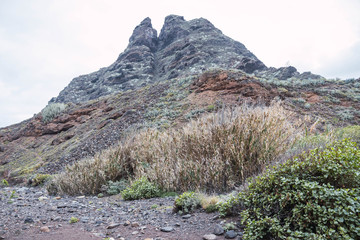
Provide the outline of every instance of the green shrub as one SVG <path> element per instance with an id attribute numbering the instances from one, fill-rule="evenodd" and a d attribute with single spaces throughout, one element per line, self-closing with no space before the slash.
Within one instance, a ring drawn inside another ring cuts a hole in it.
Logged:
<path id="1" fill-rule="evenodd" d="M 2 179 L 1 181 L 1 185 L 5 186 L 5 187 L 9 186 L 9 184 L 7 180 L 6 179 Z"/>
<path id="2" fill-rule="evenodd" d="M 201 202 L 198 194 L 197 194 L 193 192 L 184 192 L 184 193 L 178 196 L 175 200 L 174 208 L 174 212 L 180 212 L 185 214 L 193 211 L 197 208 L 201 206 L 200 204 Z"/>
<path id="3" fill-rule="evenodd" d="M 34 178 L 30 179 L 29 182 L 31 185 L 35 187 L 36 186 L 42 185 L 46 182 L 50 180 L 51 180 L 52 176 L 48 174 L 37 174 Z"/>
<path id="4" fill-rule="evenodd" d="M 350 140 L 356 142 L 359 146 L 360 142 L 360 126 L 358 125 L 352 125 L 354 126 L 349 126 L 342 128 L 336 130 L 335 134 L 338 139 L 340 139 L 349 138 Z"/>
<path id="5" fill-rule="evenodd" d="M 322 151 L 316 149 L 280 165 L 258 177 L 250 185 L 244 196 L 239 198 L 247 209 L 242 212 L 243 221 L 246 225 L 244 237 L 249 240 L 276 239 L 360 239 L 360 150 L 356 148 L 356 144 L 345 140 L 327 147 Z"/>
<path id="6" fill-rule="evenodd" d="M 128 187 L 124 190 L 121 193 L 122 196 L 124 200 L 129 200 L 146 199 L 156 197 L 160 197 L 161 193 L 160 189 L 154 184 L 148 181 L 147 178 L 143 177 L 133 182 L 130 187 Z"/>
<path id="7" fill-rule="evenodd" d="M 243 209 L 242 198 L 242 194 L 241 192 L 238 194 L 229 194 L 225 199 L 221 201 L 217 204 L 217 208 L 221 217 L 224 217 L 239 214 L 239 212 Z"/>
<path id="8" fill-rule="evenodd" d="M 71 219 L 69 221 L 70 224 L 76 223 L 80 220 L 79 219 L 75 217 L 71 217 Z"/>
<path id="9" fill-rule="evenodd" d="M 41 113 L 42 117 L 42 121 L 45 123 L 47 123 L 51 121 L 56 117 L 62 112 L 66 109 L 66 104 L 62 103 L 52 103 L 48 105 L 43 109 L 42 109 Z"/>
<path id="10" fill-rule="evenodd" d="M 106 192 L 110 195 L 116 195 L 120 193 L 121 191 L 125 190 L 128 184 L 126 180 L 122 180 L 118 181 L 114 181 L 116 182 L 110 181 L 108 183 L 108 188 Z"/>

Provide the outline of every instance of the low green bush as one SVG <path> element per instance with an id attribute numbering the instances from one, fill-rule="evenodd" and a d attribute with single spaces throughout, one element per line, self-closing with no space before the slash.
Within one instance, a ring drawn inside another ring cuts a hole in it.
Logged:
<path id="1" fill-rule="evenodd" d="M 114 181 L 116 182 L 110 181 L 109 180 L 107 187 L 107 191 L 106 189 L 107 194 L 112 195 L 116 195 L 120 193 L 121 191 L 125 190 L 128 184 L 126 180 L 122 180 L 118 181 Z"/>
<path id="2" fill-rule="evenodd" d="M 128 187 L 121 192 L 121 194 L 124 200 L 129 200 L 146 199 L 155 197 L 159 197 L 161 194 L 161 192 L 158 186 L 148 181 L 147 178 L 143 177 L 133 182 L 130 187 Z"/>
<path id="3" fill-rule="evenodd" d="M 221 201 L 217 204 L 217 208 L 221 217 L 224 217 L 239 214 L 239 213 L 243 208 L 242 199 L 243 195 L 241 191 L 239 194 L 229 194 L 225 199 Z"/>
<path id="4" fill-rule="evenodd" d="M 250 184 L 247 192 L 237 199 L 245 206 L 246 210 L 242 212 L 242 220 L 246 226 L 244 238 L 249 240 L 274 239 L 360 239 L 360 151 L 352 141 L 344 140 L 330 145 L 321 151 L 316 149 L 275 167 L 257 178 Z"/>
<path id="5" fill-rule="evenodd" d="M 178 212 L 183 213 L 185 214 L 193 211 L 201 206 L 200 203 L 201 203 L 199 195 L 194 192 L 184 192 L 184 193 L 178 196 L 175 200 L 174 208 L 174 212 Z"/>
<path id="6" fill-rule="evenodd" d="M 37 186 L 42 185 L 48 181 L 52 179 L 52 176 L 48 174 L 38 174 L 33 178 L 29 179 L 28 183 L 32 186 Z"/>
<path id="7" fill-rule="evenodd" d="M 2 183 L 0 185 L 5 186 L 5 187 L 9 186 L 9 184 L 7 180 L 6 179 L 2 179 L 0 183 Z"/>
<path id="8" fill-rule="evenodd" d="M 353 126 L 348 126 L 343 128 L 337 129 L 335 132 L 336 137 L 339 139 L 349 138 L 350 139 L 355 142 L 359 145 L 360 143 L 360 126 L 358 125 L 351 125 Z"/>

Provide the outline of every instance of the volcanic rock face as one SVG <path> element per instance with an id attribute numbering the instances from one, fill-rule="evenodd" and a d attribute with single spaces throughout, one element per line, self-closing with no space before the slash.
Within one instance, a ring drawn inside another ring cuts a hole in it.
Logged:
<path id="1" fill-rule="evenodd" d="M 131 37 L 130 37 L 128 46 L 113 64 L 96 72 L 87 75 L 83 75 L 76 78 L 61 92 L 57 98 L 53 98 L 50 102 L 82 102 L 121 91 L 132 90 L 137 89 L 153 82 L 165 80 L 196 73 L 200 73 L 209 68 L 236 69 L 242 70 L 248 73 L 252 73 L 256 70 L 261 70 L 266 69 L 265 65 L 242 44 L 231 39 L 224 35 L 207 20 L 202 18 L 186 21 L 182 16 L 170 15 L 166 19 L 158 38 L 157 33 L 152 27 L 150 18 L 146 18 L 135 28 Z"/>

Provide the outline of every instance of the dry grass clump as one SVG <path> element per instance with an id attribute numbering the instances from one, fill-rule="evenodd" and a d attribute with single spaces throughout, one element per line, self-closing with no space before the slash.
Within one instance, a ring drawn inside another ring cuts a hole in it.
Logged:
<path id="1" fill-rule="evenodd" d="M 61 192 L 70 193 L 97 193 L 101 186 L 110 180 L 114 181 L 123 178 L 138 178 L 145 176 L 150 180 L 166 190 L 179 191 L 197 190 L 221 192 L 230 190 L 243 183 L 246 178 L 262 171 L 269 164 L 275 161 L 277 157 L 289 148 L 294 141 L 296 131 L 289 120 L 289 113 L 281 107 L 279 103 L 275 103 L 268 107 L 260 106 L 254 107 L 243 105 L 232 109 L 228 108 L 215 113 L 211 113 L 191 122 L 181 129 L 164 131 L 148 129 L 133 136 L 117 147 L 104 152 L 93 159 L 78 163 L 67 168 L 66 172 L 56 178 L 56 183 Z"/>
<path id="2" fill-rule="evenodd" d="M 102 186 L 108 184 L 108 181 L 116 181 L 124 178 L 126 179 L 133 175 L 134 166 L 130 165 L 135 162 L 128 158 L 130 149 L 128 145 L 124 144 L 109 149 L 98 154 L 93 158 L 80 161 L 66 167 L 65 171 L 55 176 L 53 182 L 48 186 L 48 191 L 54 194 L 59 193 L 66 193 L 71 195 L 82 194 L 95 194 L 99 193 Z"/>

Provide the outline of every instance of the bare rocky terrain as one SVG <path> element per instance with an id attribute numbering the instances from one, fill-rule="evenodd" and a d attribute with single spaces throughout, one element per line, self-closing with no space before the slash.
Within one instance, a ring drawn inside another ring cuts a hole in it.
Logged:
<path id="1" fill-rule="evenodd" d="M 93 196 L 83 196 L 73 197 L 65 196 L 59 197 L 49 196 L 45 190 L 38 188 L 16 187 L 18 188 L 9 187 L 0 189 L 0 239 L 85 239 L 103 239 L 107 238 L 122 239 L 203 239 L 205 235 L 213 235 L 208 239 L 225 239 L 226 232 L 222 232 L 222 226 L 226 221 L 231 222 L 232 218 L 222 219 L 217 214 L 198 211 L 191 214 L 181 215 L 173 212 L 174 197 L 156 198 L 147 200 L 125 201 L 121 200 L 119 195 L 100 198 Z M 242 233 L 240 228 L 233 237 L 240 237 Z M 76 218 L 79 222 L 70 223 L 72 218 Z M 213 233 L 221 234 L 215 236 Z"/>

